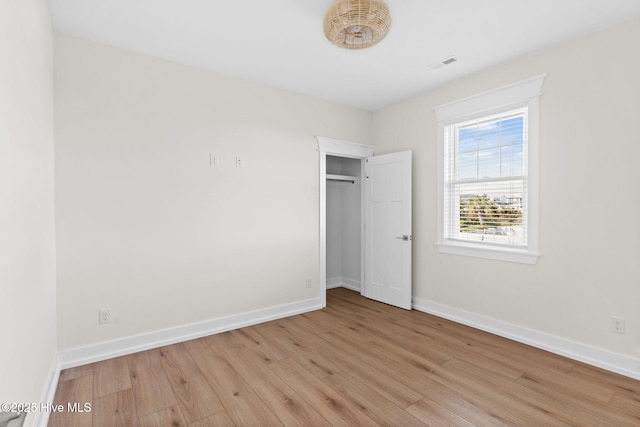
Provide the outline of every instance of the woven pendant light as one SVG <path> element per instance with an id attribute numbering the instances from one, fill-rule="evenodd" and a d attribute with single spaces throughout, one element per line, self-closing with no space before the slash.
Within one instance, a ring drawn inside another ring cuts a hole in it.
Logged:
<path id="1" fill-rule="evenodd" d="M 328 11 L 324 20 L 324 31 L 327 38 L 337 46 L 348 49 L 362 49 L 375 45 L 385 37 L 390 29 L 391 19 L 387 5 L 383 1 L 375 0 L 337 0 Z"/>

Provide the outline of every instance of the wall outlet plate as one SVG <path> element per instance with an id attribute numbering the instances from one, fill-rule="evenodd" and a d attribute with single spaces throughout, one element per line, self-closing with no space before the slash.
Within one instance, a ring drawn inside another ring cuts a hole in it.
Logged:
<path id="1" fill-rule="evenodd" d="M 622 334 L 626 333 L 625 332 L 625 319 L 621 317 L 617 316 L 611 316 L 610 330 L 615 333 Z"/>
<path id="2" fill-rule="evenodd" d="M 111 313 L 111 309 L 109 308 L 105 308 L 103 309 L 99 309 L 98 312 L 98 323 L 100 324 L 104 324 L 111 323 L 112 319 Z"/>

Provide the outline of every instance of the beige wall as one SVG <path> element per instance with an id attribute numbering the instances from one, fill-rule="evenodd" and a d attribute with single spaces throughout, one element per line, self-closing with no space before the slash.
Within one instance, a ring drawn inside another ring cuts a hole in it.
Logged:
<path id="1" fill-rule="evenodd" d="M 53 174 L 53 79 L 52 32 L 46 0 L 10 0 L 0 2 L 0 283 L 2 306 L 0 313 L 0 324 L 2 328 L 0 362 L 0 402 L 39 402 L 56 350 L 54 195 Z"/>
<path id="2" fill-rule="evenodd" d="M 426 300 L 630 357 L 640 358 L 640 166 L 640 51 L 637 46 L 640 35 L 640 19 L 485 71 L 374 113 L 374 139 L 377 154 L 408 149 L 414 150 L 414 270 L 414 296 Z M 440 254 L 435 245 L 437 234 L 437 162 L 436 117 L 432 107 L 547 72 L 540 103 L 540 247 L 542 256 L 534 266 Z M 626 335 L 609 332 L 610 315 L 626 317 Z"/>
<path id="3" fill-rule="evenodd" d="M 56 35 L 56 207 L 58 234 L 58 277 L 59 341 L 60 350 L 312 298 L 318 297 L 318 157 L 315 134 L 366 143 L 371 141 L 371 114 L 362 111 L 63 35 Z M 97 310 L 106 307 L 112 308 L 114 323 L 97 326 Z M 209 153 L 218 155 L 219 166 L 209 167 Z M 313 276 L 313 288 L 306 289 L 306 276 Z M 235 168 L 235 155 L 241 156 L 243 167 Z"/>

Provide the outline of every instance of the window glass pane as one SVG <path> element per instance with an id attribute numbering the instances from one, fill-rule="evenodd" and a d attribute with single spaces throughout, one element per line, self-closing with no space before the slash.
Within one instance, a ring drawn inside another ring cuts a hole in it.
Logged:
<path id="1" fill-rule="evenodd" d="M 523 145 L 514 145 L 510 146 L 502 147 L 501 152 L 501 177 L 518 176 L 524 176 L 524 149 Z"/>
<path id="2" fill-rule="evenodd" d="M 491 122 L 484 123 L 477 125 L 477 130 L 478 148 L 480 149 L 493 147 L 501 145 L 501 133 L 500 122 L 493 121 Z"/>
<path id="3" fill-rule="evenodd" d="M 458 180 L 476 180 L 478 175 L 478 154 L 476 150 L 472 152 L 462 153 L 458 156 Z"/>
<path id="4" fill-rule="evenodd" d="M 478 179 L 498 178 L 501 177 L 501 148 L 495 148 L 478 151 Z"/>
<path id="5" fill-rule="evenodd" d="M 477 149 L 476 131 L 475 126 L 470 127 L 463 127 L 458 130 L 458 149 L 460 153 L 463 153 L 471 151 L 476 151 Z"/>
<path id="6" fill-rule="evenodd" d="M 501 125 L 503 140 L 501 145 L 522 144 L 524 143 L 524 116 L 514 117 L 515 118 L 506 119 L 501 121 Z"/>
<path id="7" fill-rule="evenodd" d="M 524 143 L 525 117 L 523 112 L 519 112 L 515 115 L 510 115 L 506 118 L 487 120 L 455 127 L 457 135 L 457 176 L 452 178 L 461 181 L 473 179 L 489 179 L 514 176 L 524 176 Z"/>

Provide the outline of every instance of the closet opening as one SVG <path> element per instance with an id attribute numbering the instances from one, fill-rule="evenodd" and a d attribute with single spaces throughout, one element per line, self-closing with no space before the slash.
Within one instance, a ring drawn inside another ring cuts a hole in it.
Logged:
<path id="1" fill-rule="evenodd" d="M 326 169 L 326 289 L 338 287 L 344 287 L 359 292 L 361 291 L 361 228 L 361 160 L 327 155 Z"/>
<path id="2" fill-rule="evenodd" d="M 359 291 L 363 297 L 410 310 L 412 306 L 412 199 L 412 151 L 403 151 L 374 156 L 373 147 L 327 138 L 317 137 L 320 155 L 320 174 L 319 281 L 320 307 L 326 307 L 326 289 L 340 286 Z"/>
<path id="3" fill-rule="evenodd" d="M 363 160 L 373 155 L 373 146 L 366 145 L 317 136 L 320 157 L 319 180 L 320 185 L 319 270 L 319 295 L 322 307 L 326 307 L 326 289 L 342 286 L 359 292 L 364 295 L 364 213 L 362 204 L 364 188 L 364 164 Z"/>

